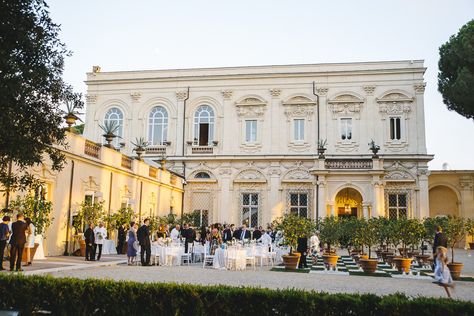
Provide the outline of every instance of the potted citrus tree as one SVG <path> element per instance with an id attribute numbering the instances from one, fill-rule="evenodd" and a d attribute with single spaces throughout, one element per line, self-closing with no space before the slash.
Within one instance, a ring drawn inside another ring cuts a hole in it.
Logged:
<path id="1" fill-rule="evenodd" d="M 454 247 L 465 237 L 466 231 L 466 222 L 464 218 L 460 217 L 455 217 L 449 216 L 447 222 L 446 234 L 448 245 L 451 249 L 451 262 L 447 264 L 453 279 L 459 279 L 463 268 L 463 263 L 457 262 L 454 261 Z"/>
<path id="2" fill-rule="evenodd" d="M 407 273 L 410 271 L 411 263 L 413 259 L 408 257 L 407 252 L 407 246 L 413 243 L 413 240 L 417 238 L 415 236 L 417 233 L 417 228 L 419 221 L 416 219 L 408 219 L 404 218 L 396 220 L 396 225 L 394 225 L 396 232 L 397 238 L 400 242 L 402 247 L 401 250 L 401 257 L 394 257 L 393 261 L 400 272 L 403 271 Z"/>
<path id="3" fill-rule="evenodd" d="M 470 249 L 474 249 L 474 219 L 469 218 L 466 222 L 466 229 L 468 234 L 471 238 L 471 242 L 469 242 L 469 245 Z"/>
<path id="4" fill-rule="evenodd" d="M 315 223 L 309 219 L 304 217 L 301 217 L 295 214 L 288 214 L 284 216 L 279 218 L 274 221 L 274 225 L 277 230 L 282 231 L 284 240 L 282 244 L 290 246 L 290 251 L 288 255 L 283 255 L 282 258 L 286 269 L 291 269 L 293 270 L 297 268 L 301 254 L 293 251 L 293 250 L 297 248 L 298 238 L 309 238 L 315 229 Z"/>
<path id="5" fill-rule="evenodd" d="M 95 203 L 90 201 L 84 201 L 79 207 L 79 211 L 73 218 L 73 226 L 76 232 L 75 238 L 79 240 L 80 248 L 80 256 L 85 256 L 85 242 L 83 238 L 82 234 L 85 230 L 85 225 L 89 225 L 90 221 L 96 224 L 99 220 L 103 219 L 105 214 L 103 206 L 104 202 L 99 202 Z"/>
<path id="6" fill-rule="evenodd" d="M 330 267 L 336 267 L 339 256 L 336 254 L 336 250 L 331 249 L 331 246 L 337 246 L 340 236 L 340 226 L 337 218 L 330 216 L 332 217 L 327 217 L 320 221 L 320 240 L 327 245 L 323 254 L 323 260 L 326 265 Z"/>
<path id="7" fill-rule="evenodd" d="M 373 273 L 377 270 L 378 259 L 371 259 L 371 248 L 377 243 L 378 239 L 377 231 L 379 227 L 379 223 L 376 218 L 372 218 L 368 220 L 362 219 L 360 221 L 359 232 L 361 239 L 363 245 L 367 246 L 368 250 L 368 258 L 360 258 L 359 263 L 364 272 L 369 273 Z"/>

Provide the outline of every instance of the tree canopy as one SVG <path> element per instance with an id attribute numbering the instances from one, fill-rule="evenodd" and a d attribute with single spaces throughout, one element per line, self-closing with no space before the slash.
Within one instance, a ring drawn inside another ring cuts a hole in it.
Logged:
<path id="1" fill-rule="evenodd" d="M 438 90 L 442 94 L 444 103 L 446 104 L 449 110 L 453 110 L 467 118 L 474 118 L 474 20 L 471 20 L 460 29 L 459 33 L 450 37 L 449 41 L 442 45 L 439 50 L 440 55 L 438 81 Z"/>
<path id="2" fill-rule="evenodd" d="M 65 131 L 61 126 L 64 116 L 59 106 L 67 100 L 73 100 L 82 107 L 80 95 L 73 93 L 72 88 L 65 83 L 62 78 L 65 57 L 71 54 L 59 38 L 60 26 L 51 20 L 46 2 L 41 0 L 0 0 L 0 184 L 9 190 L 24 189 L 36 183 L 35 177 L 28 171 L 28 167 L 41 163 L 46 156 L 50 158 L 53 170 L 60 170 L 65 159 L 60 150 L 52 145 L 65 146 Z M 8 172 L 12 163 L 20 172 Z"/>

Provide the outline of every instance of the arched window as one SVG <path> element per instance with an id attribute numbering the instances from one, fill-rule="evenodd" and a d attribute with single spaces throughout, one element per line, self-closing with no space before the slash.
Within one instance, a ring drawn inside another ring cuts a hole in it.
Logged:
<path id="1" fill-rule="evenodd" d="M 116 147 L 120 147 L 121 137 L 123 137 L 123 113 L 120 109 L 116 107 L 111 107 L 107 112 L 104 119 L 104 123 L 115 121 L 118 126 L 119 126 L 116 132 L 115 133 L 117 137 L 114 139 L 113 144 Z"/>
<path id="2" fill-rule="evenodd" d="M 213 109 L 208 105 L 200 105 L 196 111 L 194 117 L 194 144 L 201 146 L 208 146 L 214 139 L 214 130 L 215 118 Z"/>
<path id="3" fill-rule="evenodd" d="M 161 106 L 155 106 L 151 111 L 149 116 L 148 135 L 148 141 L 153 145 L 163 145 L 164 142 L 167 141 L 168 117 L 168 114 L 165 108 Z"/>
<path id="4" fill-rule="evenodd" d="M 196 179 L 210 179 L 210 175 L 208 173 L 204 172 L 198 172 L 195 176 Z"/>

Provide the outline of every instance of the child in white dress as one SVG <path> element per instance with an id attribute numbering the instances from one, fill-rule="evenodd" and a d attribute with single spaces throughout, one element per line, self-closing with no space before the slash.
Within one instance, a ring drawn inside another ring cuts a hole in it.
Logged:
<path id="1" fill-rule="evenodd" d="M 454 286 L 453 281 L 451 276 L 450 271 L 447 265 L 448 261 L 447 254 L 447 248 L 440 246 L 437 249 L 437 253 L 435 266 L 434 277 L 436 281 L 434 283 L 438 284 L 444 288 L 449 298 L 452 298 L 449 290 L 449 288 Z"/>

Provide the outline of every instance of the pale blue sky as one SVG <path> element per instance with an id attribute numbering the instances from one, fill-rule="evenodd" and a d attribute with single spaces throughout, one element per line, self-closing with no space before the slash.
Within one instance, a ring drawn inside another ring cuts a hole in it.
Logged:
<path id="1" fill-rule="evenodd" d="M 437 89 L 437 74 L 438 48 L 465 23 L 474 18 L 474 0 L 416 0 L 382 1 L 370 0 L 294 1 L 264 0 L 136 1 L 114 0 L 85 0 L 79 1 L 49 0 L 53 20 L 62 25 L 61 37 L 73 54 L 66 62 L 65 79 L 74 86 L 77 91 L 85 92 L 85 73 L 91 70 L 92 65 L 100 65 L 103 71 L 280 64 L 425 59 L 426 73 L 425 109 L 428 152 L 436 155 L 430 165 L 430 169 L 441 169 L 442 162 L 448 162 L 452 169 L 474 169 L 474 122 L 447 110 Z"/>

